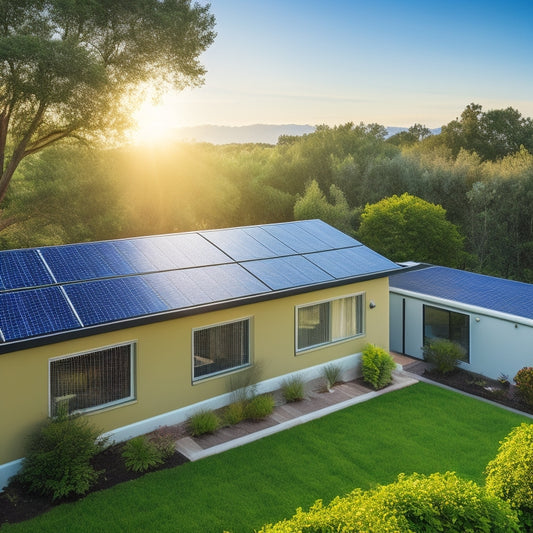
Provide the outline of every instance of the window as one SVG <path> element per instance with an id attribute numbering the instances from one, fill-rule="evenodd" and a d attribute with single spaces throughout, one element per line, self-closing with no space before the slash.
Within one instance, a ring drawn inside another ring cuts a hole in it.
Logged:
<path id="1" fill-rule="evenodd" d="M 53 417 L 57 411 L 57 405 L 62 401 L 68 401 L 69 412 L 99 409 L 134 399 L 133 361 L 134 355 L 134 344 L 124 344 L 90 352 L 50 360 L 49 367 L 50 393 L 50 413 Z"/>
<path id="2" fill-rule="evenodd" d="M 297 307 L 296 327 L 297 331 L 297 351 L 303 350 L 326 344 L 332 343 L 357 336 L 363 334 L 363 299 L 363 294 L 359 294 L 304 306 Z"/>
<path id="3" fill-rule="evenodd" d="M 469 315 L 459 313 L 435 307 L 424 305 L 424 345 L 429 339 L 440 338 L 447 339 L 460 345 L 466 351 L 465 362 L 469 362 Z"/>
<path id="4" fill-rule="evenodd" d="M 195 380 L 249 365 L 250 361 L 250 320 L 246 319 L 233 322 L 221 324 L 199 329 L 193 330 L 193 380 Z"/>

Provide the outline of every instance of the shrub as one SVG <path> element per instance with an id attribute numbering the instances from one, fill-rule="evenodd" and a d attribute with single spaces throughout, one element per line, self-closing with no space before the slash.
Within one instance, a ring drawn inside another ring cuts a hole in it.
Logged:
<path id="1" fill-rule="evenodd" d="M 79 416 L 69 416 L 66 410 L 60 410 L 58 417 L 48 419 L 30 438 L 21 471 L 17 478 L 29 492 L 46 496 L 51 496 L 53 500 L 63 498 L 73 494 L 85 494 L 96 481 L 100 472 L 96 471 L 89 461 L 106 446 L 106 439 L 97 440 L 101 431 L 91 425 L 86 418 Z"/>
<path id="2" fill-rule="evenodd" d="M 472 531 L 502 533 L 520 531 L 517 515 L 507 503 L 487 493 L 484 488 L 477 485 L 473 482 L 460 479 L 453 473 L 442 474 L 438 473 L 427 476 L 416 474 L 408 476 L 401 474 L 396 482 L 364 492 L 359 488 L 344 497 L 338 497 L 325 507 L 319 499 L 307 513 L 299 509 L 292 518 L 263 528 L 259 533 L 285 533 L 301 531 L 316 532 L 351 531 L 364 531 L 369 533 L 450 531 L 455 532 Z"/>
<path id="3" fill-rule="evenodd" d="M 275 405 L 274 397 L 270 394 L 256 396 L 250 400 L 246 406 L 245 411 L 245 417 L 254 420 L 259 420 L 263 419 L 272 413 Z"/>
<path id="4" fill-rule="evenodd" d="M 390 354 L 381 348 L 371 344 L 367 344 L 363 350 L 362 355 L 362 374 L 364 381 L 372 385 L 374 389 L 379 390 L 392 382 L 392 371 L 396 368 L 396 364 Z"/>
<path id="5" fill-rule="evenodd" d="M 175 443 L 175 438 L 171 435 L 155 434 L 150 435 L 150 440 L 156 448 L 160 453 L 164 462 L 171 457 L 176 452 Z"/>
<path id="6" fill-rule="evenodd" d="M 492 494 L 509 502 L 511 506 L 524 512 L 524 519 L 528 521 L 530 526 L 533 515 L 533 424 L 523 423 L 519 426 L 514 428 L 501 443 L 496 457 L 488 464 L 485 472 L 487 490 Z"/>
<path id="7" fill-rule="evenodd" d="M 223 420 L 224 424 L 229 425 L 234 425 L 240 422 L 245 419 L 245 408 L 247 402 L 243 401 L 236 401 L 227 406 L 225 410 L 224 409 Z"/>
<path id="8" fill-rule="evenodd" d="M 301 401 L 305 396 L 305 390 L 304 383 L 300 375 L 295 375 L 283 381 L 281 389 L 282 389 L 282 394 L 286 402 L 290 402 Z"/>
<path id="9" fill-rule="evenodd" d="M 140 436 L 129 440 L 125 445 L 122 454 L 126 468 L 129 470 L 137 472 L 142 472 L 159 465 L 164 462 L 162 453 L 154 443 L 144 436 Z"/>
<path id="10" fill-rule="evenodd" d="M 518 393 L 521 399 L 529 406 L 533 407 L 533 367 L 525 367 L 518 371 L 518 372 L 514 378 Z"/>
<path id="11" fill-rule="evenodd" d="M 323 370 L 324 378 L 326 382 L 326 388 L 329 390 L 339 381 L 341 373 L 341 366 L 333 364 L 328 364 L 330 365 L 325 366 Z"/>
<path id="12" fill-rule="evenodd" d="M 214 412 L 210 410 L 201 410 L 189 418 L 189 428 L 192 436 L 201 436 L 199 435 L 214 433 L 220 426 L 220 420 Z"/>
<path id="13" fill-rule="evenodd" d="M 459 362 L 465 358 L 466 352 L 460 345 L 447 339 L 442 339 L 438 338 L 427 342 L 426 343 L 423 348 L 423 355 L 425 360 L 434 365 L 436 371 L 442 374 L 446 374 L 452 372 L 457 366 Z"/>

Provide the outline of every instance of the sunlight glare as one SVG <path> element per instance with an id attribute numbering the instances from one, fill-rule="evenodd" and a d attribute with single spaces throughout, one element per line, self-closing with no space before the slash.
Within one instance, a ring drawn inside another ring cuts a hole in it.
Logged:
<path id="1" fill-rule="evenodd" d="M 133 115 L 138 126 L 132 132 L 132 141 L 136 144 L 156 144 L 171 139 L 173 135 L 173 130 L 179 127 L 176 121 L 175 115 L 176 111 L 170 104 L 164 103 L 155 104 L 150 100 L 146 100 Z"/>

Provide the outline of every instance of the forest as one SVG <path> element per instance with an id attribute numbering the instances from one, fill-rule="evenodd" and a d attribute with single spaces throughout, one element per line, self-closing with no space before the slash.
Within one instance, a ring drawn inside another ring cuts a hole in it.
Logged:
<path id="1" fill-rule="evenodd" d="M 377 124 L 318 125 L 314 133 L 301 136 L 281 136 L 276 145 L 254 144 L 215 145 L 203 143 L 161 143 L 157 146 L 92 146 L 71 142 L 57 144 L 22 160 L 0 210 L 0 248 L 4 249 L 46 245 L 275 222 L 319 217 L 379 251 L 387 232 L 400 227 L 410 240 L 424 244 L 402 260 L 426 261 L 533 283 L 533 121 L 513 108 L 484 111 L 479 104 L 469 104 L 458 118 L 445 125 L 437 136 L 420 124 L 386 139 L 386 128 Z M 452 256 L 445 247 L 450 234 L 428 218 L 415 214 L 405 229 L 398 221 L 375 230 L 372 244 L 363 228 L 370 207 L 388 198 L 401 197 L 404 193 L 443 208 L 443 215 L 456 232 L 461 254 Z M 393 246 L 405 247 L 400 238 L 392 238 Z M 393 250 L 388 252 L 390 259 L 398 260 Z"/>

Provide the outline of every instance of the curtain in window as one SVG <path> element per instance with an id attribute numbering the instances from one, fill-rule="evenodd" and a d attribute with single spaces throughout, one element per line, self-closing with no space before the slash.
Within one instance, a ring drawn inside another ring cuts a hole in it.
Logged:
<path id="1" fill-rule="evenodd" d="M 353 336 L 356 334 L 356 319 L 355 296 L 346 298 L 334 300 L 330 302 L 331 314 L 331 334 L 332 332 L 331 339 L 333 341 Z"/>

